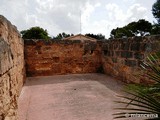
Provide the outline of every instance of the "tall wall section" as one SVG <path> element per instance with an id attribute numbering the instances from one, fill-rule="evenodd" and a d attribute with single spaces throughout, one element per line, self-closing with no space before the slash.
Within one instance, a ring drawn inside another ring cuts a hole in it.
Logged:
<path id="1" fill-rule="evenodd" d="M 59 74 L 78 73 L 90 73 L 97 72 L 100 68 L 102 64 L 101 63 L 101 49 L 100 45 L 96 42 L 87 41 L 83 42 L 79 40 L 57 40 L 59 41 L 51 40 L 48 41 L 44 40 L 25 40 L 25 54 L 26 68 L 26 72 L 28 76 L 32 76 L 53 75 Z"/>
<path id="2" fill-rule="evenodd" d="M 23 83 L 25 73 L 24 72 L 24 63 L 23 46 L 24 48 L 23 42 L 20 35 L 15 27 L 7 20 L 2 16 L 0 16 L 0 120 L 17 120 L 17 108 L 18 108 L 17 104 L 17 100 L 21 90 Z"/>
<path id="3" fill-rule="evenodd" d="M 122 39 L 117 39 L 106 41 L 102 43 L 102 62 L 105 73 L 115 77 L 126 82 L 142 83 L 147 82 L 145 83 L 149 82 L 148 78 L 139 75 L 144 73 L 140 67 L 140 63 L 141 65 L 142 61 L 145 61 L 147 55 L 158 51 L 160 52 L 160 36 L 147 36 L 145 37 L 137 37 Z"/>

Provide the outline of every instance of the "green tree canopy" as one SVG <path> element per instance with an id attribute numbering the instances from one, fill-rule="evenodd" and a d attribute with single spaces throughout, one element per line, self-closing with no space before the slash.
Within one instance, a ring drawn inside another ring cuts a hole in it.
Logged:
<path id="1" fill-rule="evenodd" d="M 112 30 L 110 34 L 111 38 L 120 38 L 125 37 L 140 36 L 144 36 L 150 34 L 152 29 L 152 24 L 149 22 L 143 19 L 141 19 L 137 22 L 132 22 L 125 26 L 120 28 L 116 27 L 118 28 Z"/>
<path id="2" fill-rule="evenodd" d="M 97 39 L 98 40 L 106 39 L 105 38 L 105 36 L 101 34 L 94 34 L 88 33 L 84 35 L 90 37 Z"/>
<path id="3" fill-rule="evenodd" d="M 32 28 L 25 30 L 21 31 L 22 37 L 22 38 L 27 39 L 50 39 L 50 36 L 49 38 L 47 30 L 42 29 L 44 28 L 36 27 L 32 27 Z"/>
<path id="4" fill-rule="evenodd" d="M 153 15 L 156 19 L 159 25 L 160 23 L 160 0 L 158 0 L 153 4 L 152 9 L 152 13 Z"/>
<path id="5" fill-rule="evenodd" d="M 157 21 L 157 23 L 154 23 L 154 26 L 153 24 L 151 34 L 156 35 L 156 34 L 160 34 L 160 0 L 158 0 L 153 4 L 152 9 L 152 13 L 155 18 Z"/>
<path id="6" fill-rule="evenodd" d="M 135 30 L 136 37 L 139 33 L 141 35 L 139 36 L 144 36 L 150 34 L 151 33 L 152 25 L 151 23 L 143 19 L 139 20 L 135 25 L 135 28 L 136 32 Z"/>
<path id="7" fill-rule="evenodd" d="M 67 34 L 64 32 L 60 33 L 53 39 L 62 39 L 68 37 L 73 36 L 73 34 Z"/>
<path id="8" fill-rule="evenodd" d="M 117 28 L 112 30 L 110 35 L 112 39 L 113 38 L 118 38 L 127 37 L 131 37 L 135 35 L 131 33 L 133 32 L 129 30 L 127 26 L 126 26 L 121 28 L 117 27 Z"/>
<path id="9" fill-rule="evenodd" d="M 154 35 L 160 34 L 160 24 L 154 24 L 152 27 L 152 29 L 151 34 Z"/>

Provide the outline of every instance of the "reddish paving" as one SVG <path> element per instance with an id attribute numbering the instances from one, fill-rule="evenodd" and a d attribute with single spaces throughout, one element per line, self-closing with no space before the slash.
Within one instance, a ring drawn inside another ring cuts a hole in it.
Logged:
<path id="1" fill-rule="evenodd" d="M 112 120 L 113 118 L 112 114 L 114 113 L 113 108 L 115 107 L 113 101 L 117 98 L 116 95 L 119 94 L 122 87 L 122 83 L 112 78 L 102 74 L 75 74 L 73 75 L 62 75 L 42 77 L 33 77 L 27 78 L 27 81 L 22 90 L 19 100 L 19 120 Z"/>

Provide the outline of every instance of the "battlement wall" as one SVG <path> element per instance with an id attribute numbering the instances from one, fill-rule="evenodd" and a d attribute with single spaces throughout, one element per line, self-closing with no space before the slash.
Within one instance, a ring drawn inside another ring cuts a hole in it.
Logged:
<path id="1" fill-rule="evenodd" d="M 105 71 L 103 73 L 113 76 L 126 82 L 131 82 L 140 83 L 146 81 L 146 78 L 140 78 L 140 74 L 142 71 L 140 67 L 139 67 L 142 61 L 145 60 L 147 55 L 154 52 L 160 51 L 160 36 L 159 35 L 155 36 L 137 37 L 118 39 L 97 41 L 95 42 L 91 41 L 69 40 L 48 40 L 50 41 L 42 40 L 25 40 L 25 52 L 26 70 L 28 76 L 51 75 L 59 74 L 80 73 L 92 73 Z"/>
<path id="2" fill-rule="evenodd" d="M 101 66 L 101 49 L 100 45 L 95 42 L 87 41 L 83 42 L 79 40 L 52 40 L 44 41 L 46 40 L 25 40 L 25 51 L 26 71 L 28 76 L 33 76 L 52 75 L 62 74 L 77 73 L 92 73 L 97 72 L 97 71 Z"/>
<path id="3" fill-rule="evenodd" d="M 140 65 L 146 58 L 148 54 L 160 51 L 160 36 L 156 36 L 137 37 L 121 39 L 116 39 L 103 42 L 102 47 L 102 62 L 105 73 L 118 78 L 126 82 L 142 83 L 147 81 L 148 79 L 149 78 L 140 77 L 140 73 L 144 72 L 141 70 Z"/>

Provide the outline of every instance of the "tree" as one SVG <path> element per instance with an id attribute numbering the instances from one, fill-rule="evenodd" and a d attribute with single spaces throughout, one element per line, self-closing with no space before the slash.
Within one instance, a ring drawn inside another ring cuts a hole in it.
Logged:
<path id="1" fill-rule="evenodd" d="M 67 34 L 64 32 L 60 33 L 53 39 L 62 39 L 68 37 L 73 36 L 73 34 Z"/>
<path id="2" fill-rule="evenodd" d="M 36 27 L 32 27 L 32 28 L 25 30 L 21 31 L 22 37 L 22 38 L 27 39 L 50 39 L 50 36 L 49 38 L 47 30 L 42 29 L 44 28 Z"/>
<path id="3" fill-rule="evenodd" d="M 160 23 L 160 0 L 158 0 L 153 4 L 152 9 L 152 13 L 153 15 L 156 19 L 159 25 Z"/>
<path id="4" fill-rule="evenodd" d="M 154 35 L 160 34 L 160 24 L 154 24 L 152 27 L 152 29 L 151 34 Z"/>
<path id="5" fill-rule="evenodd" d="M 153 35 L 160 34 L 160 0 L 158 0 L 153 4 L 152 9 L 152 13 L 155 18 L 157 21 L 158 22 L 153 24 L 151 34 Z"/>
<path id="6" fill-rule="evenodd" d="M 101 40 L 105 39 L 105 36 L 101 34 L 94 34 L 88 33 L 84 35 L 90 37 L 97 39 L 97 40 Z"/>
<path id="7" fill-rule="evenodd" d="M 152 24 L 149 22 L 143 19 L 141 19 L 137 22 L 132 22 L 125 26 L 120 28 L 116 27 L 118 28 L 112 30 L 110 35 L 112 39 L 113 38 L 120 38 L 127 37 L 140 36 L 144 36 L 150 34 L 152 29 Z"/>
<path id="8" fill-rule="evenodd" d="M 111 35 L 111 38 L 117 38 L 130 37 L 134 36 L 135 35 L 131 33 L 133 32 L 130 30 L 125 26 L 125 27 L 120 28 L 116 27 L 118 28 L 112 30 L 111 33 L 110 37 Z"/>
<path id="9" fill-rule="evenodd" d="M 150 34 L 151 33 L 152 25 L 151 23 L 143 19 L 139 20 L 135 25 L 135 28 L 136 32 L 135 30 L 136 37 L 139 33 L 141 35 L 139 36 L 144 36 Z"/>

